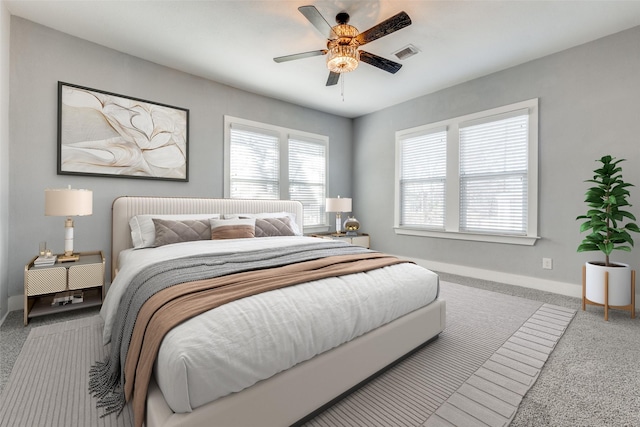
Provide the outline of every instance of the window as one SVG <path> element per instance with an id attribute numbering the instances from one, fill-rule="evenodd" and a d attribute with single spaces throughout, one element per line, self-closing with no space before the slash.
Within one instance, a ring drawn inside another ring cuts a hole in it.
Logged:
<path id="1" fill-rule="evenodd" d="M 500 119 L 492 118 L 480 124 L 460 126 L 460 230 L 471 232 L 501 233 L 519 235 L 526 235 L 527 215 L 527 135 L 528 111 L 521 111 L 515 117 Z"/>
<path id="2" fill-rule="evenodd" d="M 537 238 L 537 99 L 397 132 L 396 133 L 397 158 L 396 167 L 397 181 L 395 227 L 397 233 L 459 239 L 533 245 Z"/>
<path id="3" fill-rule="evenodd" d="M 434 229 L 444 229 L 445 221 L 445 194 L 446 172 L 446 129 L 422 132 L 404 136 L 401 141 L 401 174 L 400 183 L 401 213 L 401 224 L 411 226 L 422 226 Z"/>
<path id="4" fill-rule="evenodd" d="M 243 199 L 287 199 L 300 201 L 304 208 L 304 225 L 311 228 L 326 226 L 325 204 L 328 137 L 225 116 L 225 197 Z"/>
<path id="5" fill-rule="evenodd" d="M 230 126 L 230 147 L 228 151 L 230 156 L 230 198 L 245 199 L 280 199 L 280 188 L 279 184 L 280 176 L 280 159 L 279 138 L 277 134 L 271 134 L 262 130 L 238 125 Z"/>
<path id="6" fill-rule="evenodd" d="M 326 220 L 325 210 L 326 184 L 326 144 L 322 142 L 297 138 L 289 138 L 289 193 L 291 199 L 302 201 L 304 208 L 304 223 L 311 225 L 325 224 Z"/>

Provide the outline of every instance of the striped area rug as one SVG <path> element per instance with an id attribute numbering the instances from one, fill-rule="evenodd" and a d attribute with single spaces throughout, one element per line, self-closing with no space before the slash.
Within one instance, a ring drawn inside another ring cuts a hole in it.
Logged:
<path id="1" fill-rule="evenodd" d="M 88 393 L 88 369 L 97 360 L 103 360 L 106 356 L 108 347 L 102 346 L 102 321 L 99 315 L 33 328 L 29 334 L 14 367 L 0 399 L 0 427 L 133 427 L 133 415 L 127 406 L 119 418 L 114 414 L 101 418 L 102 411 L 98 411 L 95 400 Z"/>
<path id="2" fill-rule="evenodd" d="M 306 423 L 305 427 L 390 426 L 506 426 L 511 422 L 523 397 L 536 380 L 546 360 L 575 314 L 575 310 L 441 281 L 441 296 L 447 301 L 447 326 L 439 338 Z"/>
<path id="3" fill-rule="evenodd" d="M 515 415 L 521 400 L 537 379 L 546 361 L 574 315 L 575 311 L 552 305 L 544 304 L 472 375 L 464 383 L 460 388 L 447 399 L 426 422 L 425 426 L 507 426 Z"/>
<path id="4" fill-rule="evenodd" d="M 307 427 L 370 426 L 504 426 L 511 421 L 523 396 L 534 383 L 548 356 L 575 314 L 573 310 L 451 283 L 441 282 L 441 296 L 447 300 L 447 327 L 439 338 L 306 423 Z M 31 332 L 14 367 L 0 400 L 0 426 L 131 427 L 133 418 L 127 408 L 119 418 L 113 415 L 101 419 L 93 399 L 86 393 L 88 368 L 94 361 L 103 359 L 107 349 L 101 345 L 101 320 L 97 316 L 35 328 Z"/>

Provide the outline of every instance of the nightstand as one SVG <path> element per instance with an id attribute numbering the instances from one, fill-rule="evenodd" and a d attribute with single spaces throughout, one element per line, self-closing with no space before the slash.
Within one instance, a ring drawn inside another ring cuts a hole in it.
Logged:
<path id="1" fill-rule="evenodd" d="M 348 236 L 344 233 L 337 234 L 335 233 L 318 233 L 314 234 L 310 234 L 311 237 L 315 237 L 319 238 L 344 241 L 348 243 L 366 248 L 370 248 L 370 239 L 368 234 L 364 233 L 359 233 L 355 236 Z"/>
<path id="2" fill-rule="evenodd" d="M 104 297 L 105 271 L 105 258 L 101 251 L 79 253 L 79 260 L 67 262 L 57 262 L 49 266 L 34 266 L 35 257 L 25 266 L 24 277 L 24 325 L 27 326 L 29 318 L 60 312 L 101 305 Z M 55 296 L 67 291 L 82 291 L 82 302 L 76 302 L 70 301 L 63 305 L 53 304 Z"/>

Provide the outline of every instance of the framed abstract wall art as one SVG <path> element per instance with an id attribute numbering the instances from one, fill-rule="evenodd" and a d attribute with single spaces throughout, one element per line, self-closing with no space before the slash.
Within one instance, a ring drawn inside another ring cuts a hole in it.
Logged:
<path id="1" fill-rule="evenodd" d="M 189 110 L 61 82 L 58 82 L 58 175 L 83 175 L 180 181 L 188 181 L 188 130 Z"/>

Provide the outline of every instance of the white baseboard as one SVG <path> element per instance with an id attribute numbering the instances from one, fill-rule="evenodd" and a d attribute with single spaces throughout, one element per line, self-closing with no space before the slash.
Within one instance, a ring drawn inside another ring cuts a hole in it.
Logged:
<path id="1" fill-rule="evenodd" d="M 581 284 L 576 284 L 549 280 L 533 277 L 483 269 L 453 264 L 439 262 L 409 257 L 399 256 L 401 258 L 410 260 L 421 266 L 435 271 L 469 277 L 477 279 L 486 280 L 513 285 L 544 291 L 578 298 L 582 298 L 582 291 Z"/>

